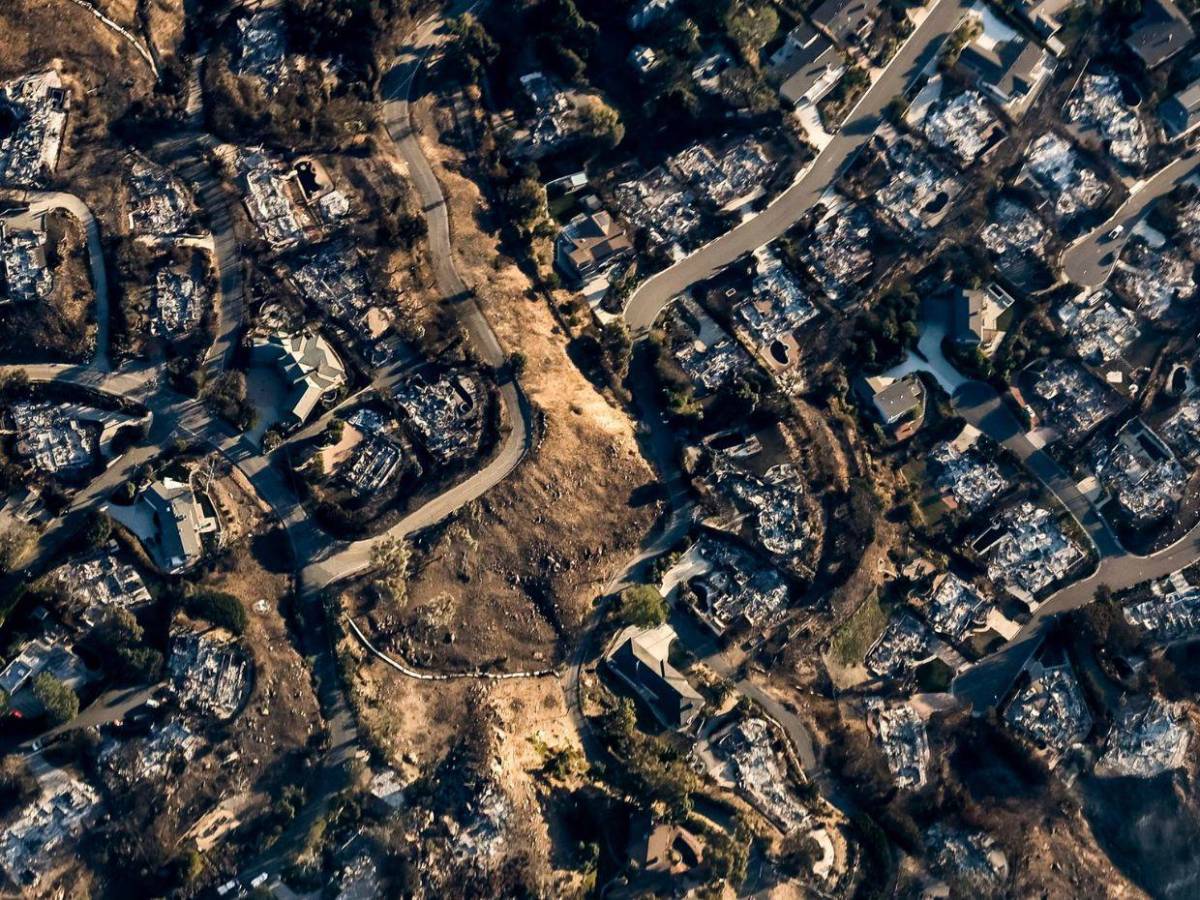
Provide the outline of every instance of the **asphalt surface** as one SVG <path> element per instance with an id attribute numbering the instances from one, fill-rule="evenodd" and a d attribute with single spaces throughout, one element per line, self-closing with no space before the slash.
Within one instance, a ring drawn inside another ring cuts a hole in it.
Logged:
<path id="1" fill-rule="evenodd" d="M 807 213 L 836 180 L 879 126 L 888 102 L 908 88 L 927 64 L 934 60 L 943 40 L 951 33 L 970 4 L 962 0 L 937 0 L 925 19 L 854 108 L 833 140 L 820 152 L 802 178 L 780 196 L 767 209 L 642 283 L 631 296 L 624 311 L 625 320 L 633 332 L 649 329 L 665 306 L 688 287 L 712 276 L 742 256 L 779 237 Z"/>
<path id="2" fill-rule="evenodd" d="M 1121 208 L 1108 220 L 1074 243 L 1061 256 L 1061 266 L 1067 279 L 1083 288 L 1096 288 L 1105 283 L 1121 251 L 1136 226 L 1150 210 L 1154 202 L 1197 173 L 1200 168 L 1200 157 L 1195 150 L 1157 171 L 1155 175 L 1137 185 Z M 1123 233 L 1114 239 L 1108 235 L 1118 226 L 1124 227 Z"/>

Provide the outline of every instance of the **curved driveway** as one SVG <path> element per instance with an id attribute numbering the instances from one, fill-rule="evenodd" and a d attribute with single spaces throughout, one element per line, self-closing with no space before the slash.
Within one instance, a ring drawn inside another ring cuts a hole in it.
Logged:
<path id="1" fill-rule="evenodd" d="M 0 196 L 17 198 L 29 204 L 29 216 L 37 216 L 59 209 L 64 210 L 77 219 L 85 229 L 91 279 L 95 296 L 96 337 L 93 365 L 102 372 L 111 371 L 110 346 L 110 312 L 107 275 L 98 223 L 87 204 L 80 198 L 69 193 L 30 190 L 0 189 Z"/>
<path id="2" fill-rule="evenodd" d="M 841 174 L 881 123 L 884 109 L 893 98 L 907 89 L 936 54 L 970 4 L 964 0 L 936 0 L 925 18 L 848 116 L 839 132 L 815 158 L 806 173 L 765 210 L 640 285 L 631 296 L 624 311 L 626 322 L 634 332 L 648 329 L 669 302 L 693 284 L 711 277 L 743 255 L 777 238 L 806 214 Z"/>

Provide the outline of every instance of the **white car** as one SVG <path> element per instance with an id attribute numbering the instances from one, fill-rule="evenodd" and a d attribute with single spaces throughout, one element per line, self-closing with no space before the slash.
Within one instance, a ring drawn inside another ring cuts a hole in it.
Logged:
<path id="1" fill-rule="evenodd" d="M 1123 234 L 1125 229 L 1123 225 L 1118 225 L 1107 234 L 1108 240 L 1115 240 Z"/>

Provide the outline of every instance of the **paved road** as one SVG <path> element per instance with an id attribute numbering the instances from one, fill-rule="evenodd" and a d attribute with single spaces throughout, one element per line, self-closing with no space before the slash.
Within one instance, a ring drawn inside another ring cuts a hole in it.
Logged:
<path id="1" fill-rule="evenodd" d="M 102 372 L 111 371 L 110 348 L 110 311 L 108 285 L 105 262 L 98 223 L 85 201 L 69 193 L 8 189 L 0 189 L 0 197 L 16 198 L 29 204 L 29 216 L 36 217 L 54 210 L 64 210 L 78 220 L 85 229 L 91 279 L 95 296 L 96 342 L 93 366 Z"/>
<path id="2" fill-rule="evenodd" d="M 805 175 L 761 213 L 641 284 L 629 299 L 624 314 L 630 329 L 639 331 L 649 328 L 666 305 L 688 287 L 713 275 L 742 256 L 780 236 L 809 210 L 844 170 L 880 124 L 883 111 L 892 98 L 906 90 L 926 65 L 934 59 L 945 37 L 952 32 L 964 12 L 970 5 L 966 0 L 936 0 L 927 16 L 847 118 L 838 134 L 818 155 Z"/>
<path id="3" fill-rule="evenodd" d="M 411 123 L 408 97 L 421 65 L 445 40 L 444 19 L 476 5 L 459 1 L 450 11 L 423 21 L 383 81 L 383 119 L 387 131 L 403 159 L 419 197 L 427 222 L 429 247 L 436 283 L 444 303 L 452 304 L 480 360 L 502 371 L 508 358 L 476 298 L 460 276 L 453 251 L 447 205 L 437 177 L 423 153 Z M 341 545 L 306 570 L 305 578 L 325 584 L 357 574 L 369 567 L 372 548 L 385 539 L 408 536 L 433 525 L 480 496 L 505 479 L 525 457 L 533 441 L 532 410 L 516 379 L 507 373 L 498 385 L 509 428 L 499 451 L 483 469 L 408 515 L 387 532 L 372 538 Z"/>
<path id="4" fill-rule="evenodd" d="M 1140 182 L 1122 207 L 1111 217 L 1087 235 L 1074 243 L 1062 254 L 1061 265 L 1067 280 L 1086 288 L 1095 288 L 1105 283 L 1122 249 L 1136 226 L 1149 211 L 1154 201 L 1168 193 L 1177 185 L 1196 174 L 1200 168 L 1200 154 L 1193 150 L 1160 170 L 1147 181 Z M 1124 227 L 1123 235 L 1110 240 L 1108 234 L 1119 225 Z"/>

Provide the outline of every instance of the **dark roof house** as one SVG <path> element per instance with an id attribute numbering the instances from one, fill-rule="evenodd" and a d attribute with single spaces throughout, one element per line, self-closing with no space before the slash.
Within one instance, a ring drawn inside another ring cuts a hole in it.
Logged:
<path id="1" fill-rule="evenodd" d="M 290 390 L 283 402 L 284 425 L 296 428 L 305 421 L 321 398 L 344 386 L 347 380 L 344 366 L 331 345 L 320 334 L 304 331 L 294 334 L 279 333 L 254 340 L 252 355 L 258 362 L 273 366 Z"/>
<path id="2" fill-rule="evenodd" d="M 860 43 L 870 36 L 878 17 L 881 4 L 880 0 L 824 0 L 811 14 L 811 18 L 815 25 L 824 31 L 837 43 L 842 46 L 848 46 Z"/>
<path id="3" fill-rule="evenodd" d="M 829 39 L 804 22 L 789 33 L 783 45 L 770 59 L 771 76 L 780 84 L 779 93 L 782 99 L 794 106 L 803 102 L 816 103 L 832 89 L 845 69 L 845 63 L 840 53 Z"/>
<path id="4" fill-rule="evenodd" d="M 1134 24 L 1126 43 L 1148 69 L 1154 69 L 1181 51 L 1196 35 L 1186 15 L 1170 0 L 1145 0 L 1140 18 Z"/>
<path id="5" fill-rule="evenodd" d="M 150 546 L 160 567 L 165 571 L 173 574 L 186 570 L 200 560 L 204 549 L 201 535 L 219 530 L 219 522 L 205 515 L 190 486 L 166 477 L 150 485 L 141 496 L 141 500 L 149 509 L 155 529 L 155 536 Z"/>
<path id="6" fill-rule="evenodd" d="M 1168 140 L 1176 140 L 1189 134 L 1200 125 L 1200 80 L 1196 80 L 1162 103 L 1159 108 L 1159 114 Z"/>
<path id="7" fill-rule="evenodd" d="M 606 210 L 598 209 L 591 212 L 581 213 L 571 220 L 560 233 L 556 242 L 556 260 L 560 269 L 575 280 L 582 280 L 600 273 L 633 254 L 633 246 L 624 229 Z"/>
<path id="8" fill-rule="evenodd" d="M 606 660 L 612 671 L 637 693 L 664 725 L 674 728 L 684 728 L 691 724 L 704 706 L 703 698 L 668 660 L 670 646 L 677 635 L 668 623 L 646 630 L 635 626 L 627 627 L 619 637 L 616 647 L 609 655 Z"/>
<path id="9" fill-rule="evenodd" d="M 1019 120 L 1034 102 L 1055 68 L 1047 51 L 1032 41 L 1018 36 L 1005 40 L 993 40 L 985 31 L 963 49 L 958 60 L 959 67 L 975 80 L 1012 119 Z"/>

